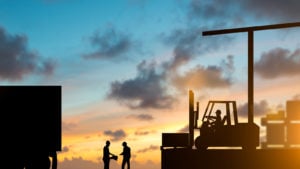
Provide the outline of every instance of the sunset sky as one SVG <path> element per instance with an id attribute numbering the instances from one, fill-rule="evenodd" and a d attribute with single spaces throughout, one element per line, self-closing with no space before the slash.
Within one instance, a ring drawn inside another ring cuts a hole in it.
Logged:
<path id="1" fill-rule="evenodd" d="M 202 36 L 202 32 L 209 30 L 274 24 L 300 21 L 300 1 L 292 0 L 225 0 L 53 0 L 0 0 L 0 73 L 1 85 L 62 85 L 62 151 L 58 153 L 58 169 L 93 169 L 102 168 L 102 149 L 107 139 L 111 141 L 110 152 L 119 155 L 122 150 L 122 142 L 126 141 L 131 148 L 132 154 L 132 169 L 160 169 L 160 156 L 161 136 L 162 132 L 187 132 L 188 118 L 188 90 L 194 90 L 195 99 L 200 102 L 200 117 L 208 100 L 236 100 L 241 121 L 246 120 L 247 114 L 247 34 L 242 33 L 212 36 Z M 285 108 L 285 101 L 300 99 L 300 27 L 284 29 L 254 32 L 255 77 L 254 82 L 255 122 L 260 125 L 260 118 L 267 113 L 274 113 Z M 121 168 L 121 160 L 111 162 L 111 169 Z M 264 139 L 264 128 L 261 126 L 261 138 Z"/>

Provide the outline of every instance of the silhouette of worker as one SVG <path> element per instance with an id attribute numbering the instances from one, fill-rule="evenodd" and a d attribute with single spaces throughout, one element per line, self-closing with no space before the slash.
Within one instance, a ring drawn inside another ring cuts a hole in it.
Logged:
<path id="1" fill-rule="evenodd" d="M 114 159 L 117 160 L 117 156 L 111 153 L 110 153 L 109 149 L 110 143 L 110 141 L 106 141 L 106 144 L 103 149 L 103 155 L 104 169 L 109 169 L 109 167 L 110 159 Z"/>
<path id="2" fill-rule="evenodd" d="M 222 126 L 222 119 L 221 114 L 221 110 L 217 109 L 219 110 L 216 110 L 215 114 L 216 112 L 216 115 L 215 126 L 218 127 Z"/>
<path id="3" fill-rule="evenodd" d="M 126 142 L 123 142 L 122 144 L 123 148 L 123 152 L 119 155 L 123 155 L 122 165 L 122 169 L 125 169 L 125 165 L 127 164 L 127 169 L 130 169 L 130 161 L 131 153 L 130 146 L 129 148 Z"/>
<path id="4" fill-rule="evenodd" d="M 225 115 L 223 119 L 222 120 L 221 114 L 221 110 L 217 109 L 219 110 L 216 110 L 215 114 L 217 115 L 215 116 L 210 116 L 208 117 L 212 118 L 216 120 L 211 124 L 217 129 L 221 127 L 222 126 L 223 126 L 224 123 L 226 119 L 226 117 Z"/>

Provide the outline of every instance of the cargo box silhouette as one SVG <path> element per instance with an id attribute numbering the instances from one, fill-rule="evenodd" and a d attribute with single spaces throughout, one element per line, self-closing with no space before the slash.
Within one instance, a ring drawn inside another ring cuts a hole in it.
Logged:
<path id="1" fill-rule="evenodd" d="M 61 86 L 0 86 L 0 109 L 2 122 L 1 123 L 2 152 L 3 152 L 7 159 L 12 160 L 13 157 L 13 162 L 19 162 L 31 156 L 38 156 L 40 153 L 45 154 L 52 152 L 61 151 Z"/>
<path id="2" fill-rule="evenodd" d="M 261 121 L 261 125 L 266 127 L 266 141 L 262 143 L 262 148 L 276 148 L 274 147 L 283 148 L 281 147 L 287 148 L 300 147 L 300 138 L 299 134 L 300 128 L 300 101 L 298 100 L 288 100 L 286 103 L 286 110 L 281 110 L 279 111 L 275 114 L 267 114 L 266 117 L 262 118 Z"/>

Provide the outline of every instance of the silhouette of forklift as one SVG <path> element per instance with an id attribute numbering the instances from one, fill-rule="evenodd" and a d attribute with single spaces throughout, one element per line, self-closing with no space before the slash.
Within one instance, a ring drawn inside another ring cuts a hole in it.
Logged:
<path id="1" fill-rule="evenodd" d="M 243 147 L 243 149 L 255 149 L 255 147 L 259 145 L 259 128 L 254 122 L 254 58 L 254 32 L 258 31 L 274 29 L 278 29 L 295 27 L 299 27 L 300 23 L 299 22 L 295 23 L 287 23 L 271 25 L 248 27 L 239 28 L 216 30 L 206 31 L 202 33 L 203 36 L 207 36 L 225 34 L 237 33 L 246 32 L 248 35 L 248 123 L 238 123 L 237 117 L 236 106 L 235 102 L 229 101 L 221 102 L 226 105 L 227 125 L 220 127 L 220 132 L 212 132 L 209 119 L 204 115 L 202 119 L 203 123 L 200 129 L 201 135 L 195 139 L 195 146 L 199 149 L 206 149 L 209 145 L 217 146 L 224 145 L 228 146 L 239 145 Z M 234 122 L 231 126 L 229 115 L 229 104 L 232 104 Z M 193 110 L 190 107 L 190 116 L 194 114 Z M 218 102 L 212 101 L 208 105 L 212 104 L 212 106 Z M 193 117 L 190 117 L 190 124 Z M 190 136 L 190 140 L 192 140 L 193 136 Z M 190 133 L 192 130 L 191 125 L 190 127 Z M 190 145 L 193 145 L 193 142 L 190 142 Z M 211 113 L 211 111 L 208 112 Z"/>
<path id="2" fill-rule="evenodd" d="M 238 28 L 228 29 L 214 30 L 202 32 L 203 36 L 219 35 L 224 34 L 239 33 L 246 32 L 248 35 L 248 113 L 248 123 L 239 123 L 237 115 L 236 105 L 235 101 L 209 101 L 203 117 L 202 118 L 202 123 L 201 127 L 198 127 L 197 122 L 199 114 L 199 103 L 196 104 L 197 108 L 194 111 L 194 95 L 192 91 L 189 92 L 189 133 L 162 133 L 162 144 L 161 149 L 164 150 L 164 148 L 171 147 L 177 148 L 178 147 L 191 148 L 195 145 L 197 149 L 205 149 L 210 146 L 216 147 L 221 146 L 229 147 L 236 146 L 240 146 L 244 149 L 255 149 L 259 144 L 259 127 L 254 122 L 254 32 L 258 31 L 296 27 L 300 27 L 300 22 L 295 23 L 287 23 L 271 25 L 258 26 Z M 212 118 L 210 118 L 213 107 L 217 104 L 221 104 L 226 105 L 226 123 L 220 128 L 219 133 L 213 126 Z M 194 129 L 200 129 L 200 135 L 194 140 Z"/>
<path id="3" fill-rule="evenodd" d="M 244 149 L 255 149 L 256 146 L 259 145 L 259 138 L 258 140 L 259 132 L 259 127 L 254 123 L 239 123 L 238 118 L 237 112 L 236 101 L 220 101 L 213 100 L 209 101 L 202 118 L 202 123 L 201 127 L 194 127 L 200 130 L 200 134 L 195 140 L 195 145 L 197 149 L 202 150 L 206 150 L 209 146 L 218 147 L 222 146 L 231 147 L 240 146 Z M 225 115 L 222 116 L 220 109 L 215 110 L 216 108 L 221 106 L 225 108 Z M 216 113 L 216 115 L 212 114 Z"/>

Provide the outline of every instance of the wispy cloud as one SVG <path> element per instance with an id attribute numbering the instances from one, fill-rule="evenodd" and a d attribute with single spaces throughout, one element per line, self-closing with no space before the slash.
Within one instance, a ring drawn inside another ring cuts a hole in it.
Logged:
<path id="1" fill-rule="evenodd" d="M 146 131 L 142 130 L 138 130 L 133 134 L 140 136 L 146 135 L 156 132 L 154 131 Z"/>
<path id="2" fill-rule="evenodd" d="M 142 121 L 150 121 L 154 119 L 154 117 L 152 115 L 148 114 L 141 114 L 133 115 L 133 114 L 126 117 L 136 119 Z"/>
<path id="3" fill-rule="evenodd" d="M 124 57 L 133 47 L 133 42 L 130 38 L 128 34 L 118 31 L 113 27 L 100 32 L 101 31 L 99 31 L 93 34 L 90 38 L 90 43 L 95 49 L 95 51 L 82 55 L 83 58 L 88 59 L 106 59 L 104 60 L 120 59 L 120 58 L 124 59 Z"/>

